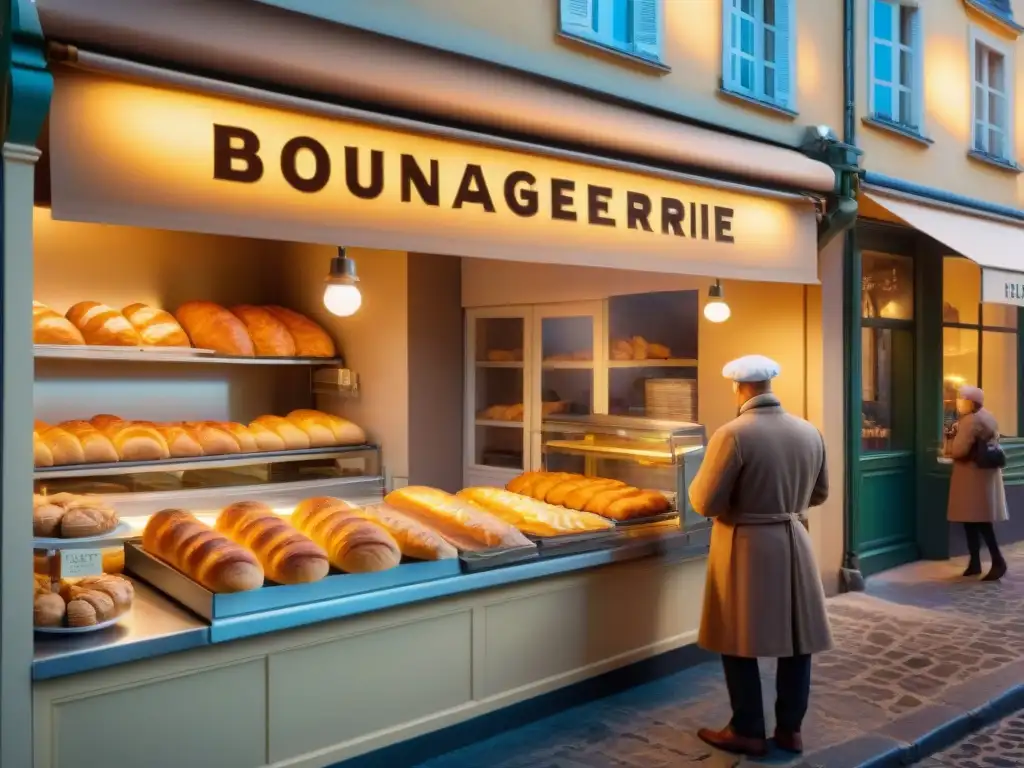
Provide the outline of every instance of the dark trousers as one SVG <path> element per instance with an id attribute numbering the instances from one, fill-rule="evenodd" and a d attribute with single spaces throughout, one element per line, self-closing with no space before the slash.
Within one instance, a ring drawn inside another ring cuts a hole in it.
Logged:
<path id="1" fill-rule="evenodd" d="M 724 671 L 733 714 L 730 724 L 735 732 L 739 735 L 751 738 L 766 738 L 766 733 L 758 659 L 722 656 Z M 776 727 L 782 731 L 799 732 L 808 707 L 811 675 L 811 656 L 807 654 L 778 659 L 776 687 Z"/>
<path id="2" fill-rule="evenodd" d="M 971 564 L 980 565 L 980 553 L 981 539 L 984 539 L 986 545 L 993 563 L 1001 563 L 1003 559 L 996 540 L 993 523 L 989 522 L 977 522 L 973 523 L 964 523 L 965 532 Z"/>

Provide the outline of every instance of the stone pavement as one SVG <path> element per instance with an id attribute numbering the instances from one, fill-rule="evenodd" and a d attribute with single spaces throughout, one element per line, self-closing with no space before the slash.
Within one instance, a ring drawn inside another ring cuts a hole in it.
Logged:
<path id="1" fill-rule="evenodd" d="M 1018 714 L 1005 719 L 966 738 L 952 746 L 933 756 L 915 764 L 919 768 L 1010 768 L 1024 766 L 1024 714 Z"/>
<path id="2" fill-rule="evenodd" d="M 961 579 L 964 562 L 921 562 L 870 579 L 866 593 L 840 595 L 828 602 L 836 649 L 816 657 L 810 712 L 804 726 L 806 754 L 802 761 L 775 754 L 763 761 L 738 759 L 712 750 L 695 738 L 694 731 L 702 725 L 720 726 L 728 720 L 728 704 L 719 664 L 707 663 L 556 715 L 420 764 L 421 768 L 661 768 L 698 764 L 707 768 L 762 764 L 851 768 L 888 751 L 892 758 L 922 757 L 980 725 L 984 711 L 978 709 L 1003 692 L 1024 683 L 1024 544 L 1007 548 L 1009 574 L 1000 584 Z M 771 719 L 774 664 L 762 664 L 767 714 Z M 988 716 L 989 723 L 1011 706 L 1024 706 L 1024 698 L 1003 698 L 1000 712 Z M 935 728 L 957 722 L 958 733 L 935 736 Z M 908 756 L 907 745 L 924 739 L 924 750 Z M 1007 763 L 980 762 L 979 768 Z"/>

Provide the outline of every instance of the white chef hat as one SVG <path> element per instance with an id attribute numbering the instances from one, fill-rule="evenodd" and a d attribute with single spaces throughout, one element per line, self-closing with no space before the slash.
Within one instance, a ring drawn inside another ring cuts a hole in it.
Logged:
<path id="1" fill-rule="evenodd" d="M 781 371 L 780 365 L 769 358 L 759 355 L 749 355 L 734 360 L 723 366 L 722 375 L 736 383 L 752 383 L 769 381 L 780 375 Z"/>

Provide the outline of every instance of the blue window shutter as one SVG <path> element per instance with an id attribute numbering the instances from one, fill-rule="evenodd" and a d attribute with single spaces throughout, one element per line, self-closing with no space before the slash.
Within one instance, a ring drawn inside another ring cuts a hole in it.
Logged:
<path id="1" fill-rule="evenodd" d="M 924 40 L 921 22 L 922 9 L 918 7 L 913 11 L 911 19 L 911 38 L 912 54 L 914 58 L 913 69 L 912 97 L 913 111 L 912 120 L 914 127 L 923 130 L 924 122 L 924 102 L 925 92 L 923 67 L 924 51 Z"/>
<path id="2" fill-rule="evenodd" d="M 662 13 L 663 0 L 633 0 L 632 11 L 633 43 L 635 52 L 642 56 L 660 61 L 662 57 L 662 30 L 663 26 Z"/>
<path id="3" fill-rule="evenodd" d="M 795 36 L 796 32 L 793 14 L 793 0 L 775 0 L 776 27 L 777 31 L 776 48 L 776 100 L 781 104 L 790 108 L 795 108 L 795 99 L 796 87 L 794 65 L 795 43 Z"/>
<path id="4" fill-rule="evenodd" d="M 560 19 L 561 31 L 566 34 L 581 37 L 591 38 L 595 36 L 594 11 L 594 0 L 560 0 Z"/>
<path id="5" fill-rule="evenodd" d="M 722 0 L 723 17 L 722 24 L 722 84 L 724 89 L 735 91 L 739 89 L 739 79 L 738 62 L 735 51 L 738 47 L 738 22 L 735 15 L 739 0 Z"/>

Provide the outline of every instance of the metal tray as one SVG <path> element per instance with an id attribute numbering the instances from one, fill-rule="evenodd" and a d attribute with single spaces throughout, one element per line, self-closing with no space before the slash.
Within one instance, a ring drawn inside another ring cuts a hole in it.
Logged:
<path id="1" fill-rule="evenodd" d="M 459 559 L 462 565 L 462 571 L 469 573 L 478 572 L 537 559 L 539 555 L 539 550 L 537 546 L 532 544 L 525 546 L 491 549 L 473 552 L 467 551 L 460 552 Z"/>
<path id="2" fill-rule="evenodd" d="M 169 565 L 145 552 L 138 542 L 130 541 L 125 544 L 125 570 L 143 580 L 210 622 L 266 611 L 288 608 L 375 591 L 441 579 L 460 575 L 460 561 L 456 559 L 433 561 L 409 561 L 387 571 L 363 574 L 346 574 L 334 572 L 318 582 L 296 585 L 276 585 L 269 582 L 262 588 L 245 592 L 226 594 L 214 594 Z"/>
<path id="3" fill-rule="evenodd" d="M 542 537 L 528 536 L 538 546 L 540 557 L 574 554 L 607 548 L 610 543 L 618 541 L 620 537 L 615 529 L 600 531 L 575 534 L 566 534 L 554 536 Z"/>
<path id="4" fill-rule="evenodd" d="M 615 521 L 616 528 L 627 528 L 663 522 L 679 518 L 679 512 L 673 509 L 666 512 L 656 515 L 644 517 L 639 517 L 622 521 Z"/>

